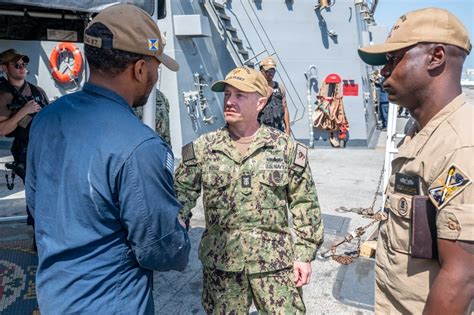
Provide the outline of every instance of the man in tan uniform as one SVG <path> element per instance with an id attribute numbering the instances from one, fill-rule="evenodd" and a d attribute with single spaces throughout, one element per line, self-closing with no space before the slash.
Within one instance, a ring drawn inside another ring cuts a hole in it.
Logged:
<path id="1" fill-rule="evenodd" d="M 323 227 L 316 190 L 307 158 L 307 148 L 293 140 L 286 134 L 257 122 L 258 112 L 266 105 L 267 83 L 261 72 L 245 67 L 240 67 L 231 71 L 223 81 L 216 82 L 211 86 L 214 92 L 224 92 L 224 117 L 228 126 L 202 136 L 183 148 L 182 160 L 175 174 L 175 187 L 178 199 L 183 205 L 180 215 L 184 221 L 188 221 L 202 189 L 206 223 L 199 250 L 199 257 L 203 265 L 203 285 L 202 304 L 208 314 L 247 314 L 252 301 L 263 314 L 300 314 L 305 312 L 301 287 L 310 282 L 311 264 L 323 239 Z M 290 212 L 292 217 L 292 225 L 288 222 Z"/>
<path id="2" fill-rule="evenodd" d="M 474 175 L 473 106 L 466 101 L 460 85 L 462 66 L 471 49 L 471 45 L 468 32 L 458 19 L 446 10 L 430 8 L 407 13 L 399 18 L 384 44 L 370 46 L 359 49 L 359 55 L 367 63 L 373 65 L 385 65 L 381 73 L 385 78 L 383 86 L 388 93 L 390 101 L 407 109 L 419 124 L 410 130 L 399 148 L 399 153 L 392 163 L 392 172 L 386 192 L 387 196 L 385 208 L 389 218 L 381 227 L 376 256 L 376 284 L 375 313 L 383 314 L 466 314 L 474 295 L 474 190 L 472 182 Z M 430 220 L 430 209 L 432 220 L 431 225 L 422 223 Z"/>

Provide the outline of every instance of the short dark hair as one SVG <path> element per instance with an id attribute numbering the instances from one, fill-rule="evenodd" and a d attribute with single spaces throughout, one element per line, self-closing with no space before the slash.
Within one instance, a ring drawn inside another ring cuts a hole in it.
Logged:
<path id="1" fill-rule="evenodd" d="M 85 56 L 92 71 L 97 71 L 109 74 L 113 77 L 120 74 L 131 64 L 141 59 L 149 61 L 151 57 L 140 54 L 128 52 L 112 48 L 99 48 L 85 44 L 84 49 Z M 105 39 L 113 40 L 113 35 L 109 29 L 103 24 L 99 22 L 95 22 L 84 32 L 88 35 Z"/>

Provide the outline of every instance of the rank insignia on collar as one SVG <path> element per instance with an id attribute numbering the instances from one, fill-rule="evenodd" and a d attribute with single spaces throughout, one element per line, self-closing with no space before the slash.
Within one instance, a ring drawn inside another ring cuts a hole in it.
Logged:
<path id="1" fill-rule="evenodd" d="M 466 187 L 471 183 L 471 179 L 460 169 L 453 163 L 449 168 L 442 172 L 438 178 L 432 183 L 428 189 L 429 197 L 434 205 L 439 209 L 443 208 L 447 203 L 457 195 Z"/>

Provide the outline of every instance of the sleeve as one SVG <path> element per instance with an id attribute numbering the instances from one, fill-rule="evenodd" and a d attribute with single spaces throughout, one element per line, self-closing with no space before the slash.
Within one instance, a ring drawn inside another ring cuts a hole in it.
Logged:
<path id="1" fill-rule="evenodd" d="M 166 145 L 160 139 L 154 138 L 144 142 L 138 146 L 124 163 L 117 177 L 118 196 L 121 220 L 123 225 L 128 231 L 128 240 L 140 266 L 147 269 L 163 271 L 172 270 L 184 270 L 187 264 L 190 247 L 190 242 L 186 231 L 178 221 L 177 216 L 181 206 L 176 198 L 173 187 L 173 156 Z"/>
<path id="2" fill-rule="evenodd" d="M 474 147 L 464 147 L 450 153 L 442 158 L 436 165 L 432 178 L 435 178 L 428 190 L 429 197 L 438 209 L 436 221 L 438 239 L 439 238 L 454 240 L 474 241 L 474 185 L 473 181 L 474 171 L 474 163 L 472 163 L 472 156 L 474 156 Z M 443 188 L 446 187 L 446 192 L 443 197 Z"/>
<path id="3" fill-rule="evenodd" d="M 282 83 L 280 83 L 280 91 L 282 95 L 282 96 L 285 100 L 286 103 L 286 88 L 284 84 Z"/>
<path id="4" fill-rule="evenodd" d="M 7 93 L 3 92 L 0 91 L 0 121 L 3 121 L 8 119 L 11 115 L 11 111 L 8 109 L 7 104 L 9 103 Z"/>
<path id="5" fill-rule="evenodd" d="M 183 147 L 182 154 L 182 159 L 175 173 L 175 189 L 178 200 L 182 203 L 183 206 L 180 212 L 180 217 L 186 222 L 188 222 L 192 215 L 191 210 L 196 206 L 196 201 L 201 194 L 201 182 L 202 175 L 201 166 L 197 159 L 195 151 L 195 143 L 192 142 Z"/>
<path id="6" fill-rule="evenodd" d="M 296 238 L 295 243 L 295 261 L 308 262 L 314 260 L 317 250 L 323 241 L 323 226 L 319 204 L 315 185 L 312 176 L 310 167 L 307 158 L 307 148 L 300 144 L 297 144 L 290 162 L 289 201 L 289 208 L 293 218 L 293 227 Z"/>
<path id="7" fill-rule="evenodd" d="M 26 165 L 29 165 L 26 169 L 25 186 L 25 196 L 27 207 L 34 220 L 35 216 L 35 212 L 36 190 L 36 167 L 33 155 L 34 151 L 35 150 L 31 149 L 27 151 L 27 161 Z M 30 137 L 30 141 L 33 139 L 33 138 Z M 34 143 L 36 142 L 31 142 Z"/>

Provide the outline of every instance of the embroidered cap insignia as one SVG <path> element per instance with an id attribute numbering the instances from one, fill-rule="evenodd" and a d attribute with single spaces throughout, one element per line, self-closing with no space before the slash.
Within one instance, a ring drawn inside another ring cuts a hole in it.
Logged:
<path id="1" fill-rule="evenodd" d="M 157 39 L 148 39 L 148 49 L 152 51 L 158 51 L 159 49 L 159 40 Z"/>

